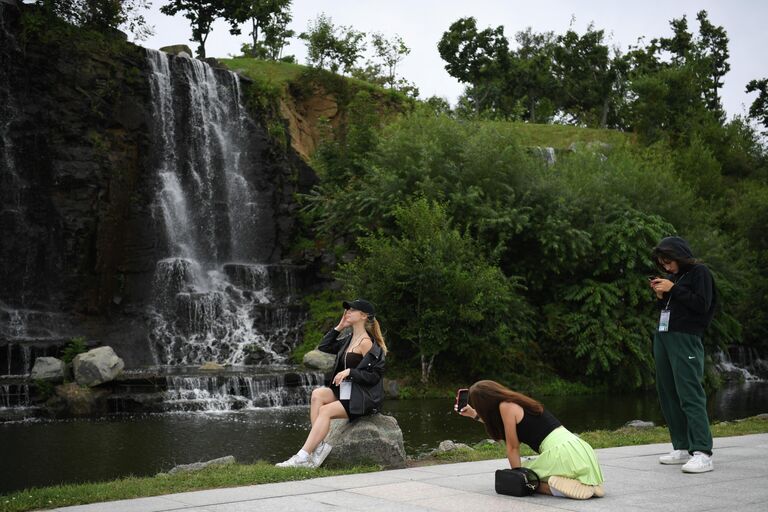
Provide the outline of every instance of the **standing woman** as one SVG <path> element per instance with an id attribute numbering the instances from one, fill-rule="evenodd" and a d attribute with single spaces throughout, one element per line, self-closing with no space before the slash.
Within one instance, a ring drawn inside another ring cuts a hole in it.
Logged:
<path id="1" fill-rule="evenodd" d="M 706 407 L 706 397 L 702 384 L 704 365 L 704 351 L 701 338 L 712 319 L 716 308 L 717 296 L 713 277 L 708 268 L 695 259 L 687 242 L 679 237 L 666 237 L 653 250 L 652 257 L 659 269 L 667 273 L 667 278 L 655 277 L 650 280 L 650 286 L 656 295 L 658 307 L 661 311 L 653 346 L 656 369 L 656 382 L 661 408 L 671 436 L 673 451 L 660 457 L 660 464 L 683 464 L 682 471 L 688 473 L 701 473 L 713 470 L 712 453 L 712 439 Z"/>
<path id="2" fill-rule="evenodd" d="M 523 394 L 511 390 L 495 381 L 481 380 L 469 387 L 469 405 L 461 409 L 460 414 L 483 422 L 490 437 L 496 440 L 505 440 L 507 455 L 511 468 L 526 467 L 535 471 L 541 480 L 537 493 L 577 499 L 585 499 L 604 496 L 603 477 L 594 451 L 590 445 L 569 431 L 539 402 Z M 520 443 L 525 443 L 540 455 L 535 459 L 522 464 L 519 451 Z"/>
<path id="3" fill-rule="evenodd" d="M 372 304 L 366 300 L 358 299 L 350 302 L 343 301 L 345 312 L 336 327 L 325 335 L 318 349 L 327 353 L 336 354 L 333 379 L 330 387 L 317 388 L 312 392 L 310 410 L 311 430 L 302 448 L 289 459 L 276 465 L 280 467 L 319 467 L 333 448 L 323 441 L 329 432 L 331 419 L 346 418 L 352 421 L 362 416 L 369 415 L 381 410 L 384 395 L 382 379 L 385 367 L 386 345 Z M 340 333 L 350 326 L 351 332 L 340 338 Z"/>

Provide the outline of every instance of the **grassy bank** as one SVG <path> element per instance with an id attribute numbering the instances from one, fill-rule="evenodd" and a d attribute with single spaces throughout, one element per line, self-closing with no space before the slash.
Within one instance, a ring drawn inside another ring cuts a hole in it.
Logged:
<path id="1" fill-rule="evenodd" d="M 265 462 L 249 465 L 239 464 L 209 468 L 200 472 L 150 477 L 129 477 L 107 482 L 64 485 L 30 489 L 0 496 L 0 512 L 16 512 L 116 500 L 160 495 L 199 490 L 298 480 L 319 477 L 375 471 L 378 467 L 357 467 L 344 470 L 277 468 Z M 663 426 L 645 429 L 625 428 L 614 431 L 595 431 L 582 433 L 581 436 L 596 448 L 602 448 L 668 442 L 670 437 Z M 504 445 L 482 443 L 475 448 L 460 449 L 414 461 L 412 465 L 420 465 L 505 458 Z M 768 417 L 764 416 L 711 425 L 715 437 L 734 436 L 768 432 Z M 523 450 L 523 456 L 532 454 L 531 450 Z"/>

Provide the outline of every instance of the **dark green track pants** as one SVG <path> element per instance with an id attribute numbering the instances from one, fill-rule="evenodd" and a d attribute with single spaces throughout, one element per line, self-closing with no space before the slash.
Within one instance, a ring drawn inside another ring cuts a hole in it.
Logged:
<path id="1" fill-rule="evenodd" d="M 704 365 L 704 352 L 701 340 L 698 336 L 677 332 L 656 332 L 653 347 L 656 367 L 656 382 L 661 408 L 669 429 L 673 448 L 677 450 L 712 452 L 712 439 L 706 407 L 706 397 L 702 384 Z"/>

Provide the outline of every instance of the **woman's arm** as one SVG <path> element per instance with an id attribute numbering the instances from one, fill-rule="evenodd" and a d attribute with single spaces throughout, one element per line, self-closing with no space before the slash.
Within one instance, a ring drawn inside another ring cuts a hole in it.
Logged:
<path id="1" fill-rule="evenodd" d="M 522 418 L 523 411 L 519 405 L 509 402 L 502 402 L 499 406 L 500 414 L 504 425 L 506 448 L 507 457 L 511 468 L 516 468 L 521 467 L 520 450 L 520 443 L 517 435 L 516 426 L 518 422 L 518 418 Z"/>

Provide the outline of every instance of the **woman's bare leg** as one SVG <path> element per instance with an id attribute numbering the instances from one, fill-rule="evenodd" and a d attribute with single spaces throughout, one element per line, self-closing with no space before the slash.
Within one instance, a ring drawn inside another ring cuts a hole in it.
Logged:
<path id="1" fill-rule="evenodd" d="M 335 401 L 320 407 L 316 418 L 306 441 L 302 448 L 308 453 L 312 453 L 316 448 L 326 437 L 330 429 L 330 423 L 331 419 L 340 418 L 349 418 L 340 401 Z"/>
<path id="2" fill-rule="evenodd" d="M 310 421 L 311 425 L 314 425 L 316 419 L 320 408 L 325 405 L 337 400 L 332 390 L 327 387 L 321 387 L 313 390 L 311 395 L 310 414 Z"/>

